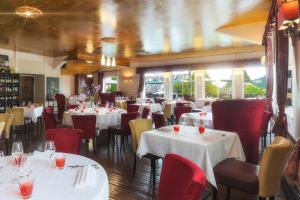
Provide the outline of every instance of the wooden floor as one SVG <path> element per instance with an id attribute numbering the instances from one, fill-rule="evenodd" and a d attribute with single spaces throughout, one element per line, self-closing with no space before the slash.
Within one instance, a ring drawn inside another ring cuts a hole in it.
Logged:
<path id="1" fill-rule="evenodd" d="M 88 157 L 95 160 L 103 166 L 107 173 L 109 180 L 110 200 L 147 200 L 156 199 L 159 183 L 159 178 L 162 164 L 162 160 L 158 162 L 157 177 L 157 182 L 155 187 L 153 189 L 150 179 L 150 162 L 146 159 L 138 159 L 137 164 L 137 170 L 135 176 L 132 175 L 133 157 L 132 149 L 130 139 L 125 143 L 125 150 L 120 151 L 118 145 L 111 144 L 109 149 L 107 146 L 106 134 L 102 134 L 100 137 L 100 143 L 97 154 L 94 157 L 92 151 L 88 152 Z M 26 149 L 26 152 L 31 152 L 34 150 L 43 150 L 43 131 L 39 131 L 35 128 L 31 143 Z M 232 190 L 231 195 L 231 200 L 255 200 L 259 198 L 255 195 L 249 195 L 238 191 Z M 211 192 L 211 187 L 209 184 L 205 193 L 202 197 L 202 199 L 212 199 Z M 219 185 L 219 190 L 218 199 L 225 199 L 225 191 L 223 187 Z M 280 194 L 275 199 L 283 200 L 285 199 L 284 195 Z M 82 150 L 82 155 L 87 155 L 84 149 L 84 144 Z"/>

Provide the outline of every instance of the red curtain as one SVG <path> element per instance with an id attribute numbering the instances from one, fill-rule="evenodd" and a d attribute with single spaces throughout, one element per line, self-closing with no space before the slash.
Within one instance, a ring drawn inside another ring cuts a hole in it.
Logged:
<path id="1" fill-rule="evenodd" d="M 272 113 L 273 114 L 272 102 L 273 88 L 273 47 L 271 38 L 268 38 L 267 42 L 266 51 L 266 62 L 267 80 L 267 103 L 266 110 Z"/>
<path id="2" fill-rule="evenodd" d="M 143 72 L 140 72 L 139 75 L 139 82 L 137 94 L 139 98 L 142 91 L 143 93 L 145 81 L 145 76 Z"/>
<path id="3" fill-rule="evenodd" d="M 287 118 L 285 112 L 285 105 L 287 97 L 287 91 L 288 69 L 288 53 L 289 47 L 288 36 L 288 32 L 285 30 L 280 30 L 276 29 L 276 73 L 277 99 L 278 107 L 279 111 L 273 128 L 273 132 L 277 135 L 281 135 L 286 137 L 288 135 L 287 122 Z"/>

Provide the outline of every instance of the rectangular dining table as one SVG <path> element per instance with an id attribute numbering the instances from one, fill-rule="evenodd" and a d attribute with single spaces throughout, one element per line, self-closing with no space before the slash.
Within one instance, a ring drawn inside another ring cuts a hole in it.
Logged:
<path id="1" fill-rule="evenodd" d="M 233 158 L 243 161 L 245 160 L 245 156 L 239 137 L 236 133 L 210 129 L 206 129 L 204 134 L 198 134 L 198 127 L 186 126 L 180 126 L 180 130 L 178 134 L 173 133 L 173 126 L 167 126 L 159 129 L 155 129 L 142 133 L 138 146 L 137 155 L 140 157 L 149 153 L 161 157 L 165 157 L 166 154 L 173 153 L 183 156 L 197 164 L 202 169 L 206 175 L 206 180 L 216 187 L 217 187 L 213 169 L 217 164 L 226 159 Z"/>

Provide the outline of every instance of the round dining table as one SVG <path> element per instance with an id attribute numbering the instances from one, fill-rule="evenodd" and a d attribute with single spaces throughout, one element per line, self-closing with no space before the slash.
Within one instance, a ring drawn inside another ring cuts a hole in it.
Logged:
<path id="1" fill-rule="evenodd" d="M 31 196 L 30 200 L 101 200 L 109 200 L 109 187 L 107 175 L 103 167 L 96 162 L 88 158 L 79 155 L 69 154 L 65 154 L 66 161 L 64 169 L 58 169 L 54 164 L 54 160 L 49 161 L 48 157 L 44 157 L 40 155 L 35 156 L 35 152 L 30 158 L 30 163 L 28 169 L 28 173 L 35 179 L 32 196 Z M 0 168 L 0 199 L 7 200 L 18 200 L 22 199 L 19 190 L 18 180 L 21 175 L 20 169 L 15 166 L 13 158 L 9 156 L 1 159 L 2 164 Z M 93 184 L 85 187 L 76 187 L 75 183 L 80 169 L 81 168 L 88 165 L 93 166 L 95 170 L 93 170 L 93 178 L 94 176 Z"/>

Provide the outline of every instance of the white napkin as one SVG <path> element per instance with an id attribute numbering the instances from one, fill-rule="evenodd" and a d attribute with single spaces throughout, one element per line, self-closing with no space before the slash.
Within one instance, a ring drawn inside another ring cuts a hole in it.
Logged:
<path id="1" fill-rule="evenodd" d="M 33 156 L 32 154 L 32 158 L 41 159 L 49 159 L 52 153 L 53 155 L 53 152 L 51 151 L 39 152 L 41 151 L 34 151 Z"/>
<path id="2" fill-rule="evenodd" d="M 78 188 L 87 187 L 94 187 L 96 182 L 95 177 L 96 174 L 94 166 L 88 165 L 87 166 L 81 167 L 77 174 L 77 176 L 75 180 L 74 187 Z"/>

